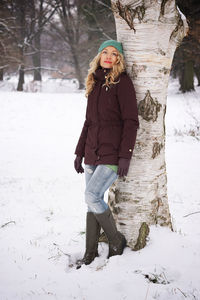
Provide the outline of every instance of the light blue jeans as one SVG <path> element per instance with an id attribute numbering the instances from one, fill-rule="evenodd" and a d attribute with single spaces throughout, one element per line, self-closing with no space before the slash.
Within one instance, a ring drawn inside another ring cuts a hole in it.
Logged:
<path id="1" fill-rule="evenodd" d="M 108 207 L 107 203 L 104 200 L 104 194 L 106 191 L 113 183 L 118 177 L 117 173 L 110 168 L 104 165 L 97 165 L 99 166 L 91 165 L 87 165 L 86 163 L 85 168 L 85 179 L 86 183 L 85 196 L 85 201 L 88 207 L 88 212 L 93 212 L 99 214 L 104 212 Z"/>

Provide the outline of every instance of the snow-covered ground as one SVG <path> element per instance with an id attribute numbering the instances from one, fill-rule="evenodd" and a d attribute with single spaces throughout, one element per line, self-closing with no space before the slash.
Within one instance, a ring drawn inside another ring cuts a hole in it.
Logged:
<path id="1" fill-rule="evenodd" d="M 65 79 L 53 78 L 49 75 L 46 74 L 42 76 L 42 82 L 38 81 L 33 81 L 33 76 L 29 74 L 26 74 L 25 79 L 25 84 L 24 82 L 23 88 L 24 92 L 29 92 L 36 93 L 34 92 L 51 93 L 57 93 L 78 92 L 78 88 L 79 84 L 77 79 L 76 78 L 70 79 Z M 14 75 L 10 76 L 6 75 L 5 77 L 4 75 L 4 81 L 0 81 L 0 91 L 16 91 L 18 83 L 18 77 Z"/>
<path id="2" fill-rule="evenodd" d="M 152 226 L 147 247 L 135 253 L 126 247 L 123 255 L 106 259 L 108 246 L 102 242 L 99 246 L 100 256 L 90 265 L 77 270 L 73 267 L 73 263 L 84 254 L 85 234 L 84 174 L 77 174 L 73 169 L 74 151 L 85 116 L 86 99 L 83 93 L 38 93 L 6 92 L 6 86 L 2 86 L 0 94 L 0 284 L 0 300 L 49 300 L 53 299 L 62 300 L 108 300 L 173 300 L 192 299 L 200 300 L 200 183 L 200 141 L 199 125 L 200 121 L 200 87 L 196 87 L 196 92 L 181 95 L 178 91 L 177 81 L 170 80 L 166 119 L 166 160 L 167 164 L 169 201 L 175 232 L 171 232 L 168 228 Z"/>

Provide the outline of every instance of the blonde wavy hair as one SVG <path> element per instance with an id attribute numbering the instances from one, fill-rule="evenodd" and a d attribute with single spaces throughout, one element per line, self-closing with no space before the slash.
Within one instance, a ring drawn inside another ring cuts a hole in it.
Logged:
<path id="1" fill-rule="evenodd" d="M 123 72 L 126 70 L 125 60 L 123 55 L 118 51 L 117 61 L 116 62 L 111 69 L 111 70 L 107 75 L 105 83 L 103 85 L 110 87 L 111 86 L 109 85 L 116 84 L 120 81 L 115 81 L 118 76 Z M 85 80 L 86 91 L 85 96 L 88 97 L 88 96 L 92 91 L 96 82 L 94 78 L 94 74 L 93 74 L 100 65 L 101 52 L 99 53 L 98 53 L 90 63 L 89 65 L 90 67 L 88 71 L 88 74 Z"/>

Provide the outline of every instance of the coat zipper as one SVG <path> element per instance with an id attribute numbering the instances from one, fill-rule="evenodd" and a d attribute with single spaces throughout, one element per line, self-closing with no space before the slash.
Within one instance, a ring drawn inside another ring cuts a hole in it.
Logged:
<path id="1" fill-rule="evenodd" d="M 96 150 L 97 148 L 96 153 L 98 150 L 99 145 L 98 141 L 98 138 L 100 129 L 99 118 L 99 111 L 98 107 L 99 103 L 99 99 L 102 87 L 102 83 L 100 83 L 100 85 L 97 98 L 97 106 L 96 110 L 97 114 L 97 127 L 98 125 L 97 134 L 97 146 Z M 98 161 L 100 157 L 98 156 L 100 155 L 97 155 L 97 159 Z"/>

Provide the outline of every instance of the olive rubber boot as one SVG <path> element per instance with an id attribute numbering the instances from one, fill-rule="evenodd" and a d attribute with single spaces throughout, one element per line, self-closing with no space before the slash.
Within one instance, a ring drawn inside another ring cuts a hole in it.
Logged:
<path id="1" fill-rule="evenodd" d="M 108 258 L 115 255 L 120 255 L 122 254 L 127 242 L 123 234 L 120 233 L 117 229 L 116 224 L 115 226 L 115 221 L 110 210 L 110 208 L 109 207 L 106 211 L 100 214 L 95 214 L 95 216 L 97 220 L 103 229 L 107 237 L 109 244 L 109 251 Z"/>
<path id="2" fill-rule="evenodd" d="M 86 221 L 86 250 L 83 259 L 77 261 L 77 268 L 80 268 L 82 264 L 89 265 L 98 255 L 98 241 L 99 239 L 101 226 L 99 224 L 93 212 L 87 212 Z"/>

